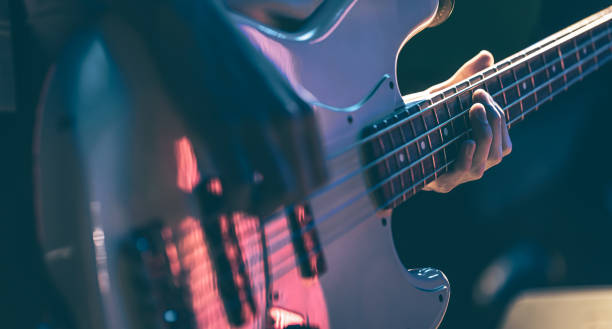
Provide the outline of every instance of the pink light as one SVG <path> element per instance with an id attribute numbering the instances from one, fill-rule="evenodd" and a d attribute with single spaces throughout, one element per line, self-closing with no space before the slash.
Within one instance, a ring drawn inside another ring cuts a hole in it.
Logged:
<path id="1" fill-rule="evenodd" d="M 200 181 L 200 175 L 197 166 L 197 160 L 194 153 L 192 144 L 188 138 L 184 136 L 175 142 L 175 155 L 177 163 L 177 187 L 183 191 L 190 193 Z"/>
<path id="2" fill-rule="evenodd" d="M 222 185 L 219 179 L 217 178 L 213 178 L 208 182 L 207 187 L 208 191 L 212 194 L 219 196 L 221 196 L 223 191 L 222 189 Z"/>
<path id="3" fill-rule="evenodd" d="M 168 258 L 171 271 L 174 277 L 176 278 L 179 276 L 181 268 L 178 256 L 178 252 L 175 244 L 172 240 L 173 235 L 170 227 L 166 227 L 162 229 L 162 237 L 165 242 L 165 247 L 166 253 Z"/>
<path id="4" fill-rule="evenodd" d="M 282 308 L 276 307 L 272 307 L 269 311 L 269 315 L 272 321 L 273 321 L 274 329 L 283 329 L 291 325 L 305 325 L 305 320 L 303 316 L 299 314 Z"/>

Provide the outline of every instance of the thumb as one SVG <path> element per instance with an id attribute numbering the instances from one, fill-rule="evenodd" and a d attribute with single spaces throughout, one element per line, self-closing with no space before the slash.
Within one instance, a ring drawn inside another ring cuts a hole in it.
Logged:
<path id="1" fill-rule="evenodd" d="M 478 72 L 487 68 L 494 64 L 494 58 L 492 54 L 488 51 L 482 50 L 474 57 L 461 66 L 451 78 L 444 82 L 440 84 L 433 86 L 429 91 L 430 93 L 434 93 L 457 83 L 473 75 Z"/>

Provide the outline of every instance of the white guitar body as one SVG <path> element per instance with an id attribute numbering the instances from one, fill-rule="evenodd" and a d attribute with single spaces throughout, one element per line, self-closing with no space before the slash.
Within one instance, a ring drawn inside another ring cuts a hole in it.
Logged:
<path id="1" fill-rule="evenodd" d="M 124 73 L 122 63 L 128 54 L 141 53 L 144 59 L 131 69 L 136 72 L 155 72 L 143 48 L 136 41 L 122 47 L 107 41 L 119 24 L 107 24 L 100 35 L 94 35 L 81 47 L 76 69 L 64 70 L 68 60 L 61 62 L 48 80 L 47 96 L 42 105 L 39 135 L 38 187 L 41 240 L 52 277 L 75 314 L 80 328 L 132 328 L 129 318 L 130 306 L 125 297 L 119 258 L 121 241 L 134 229 L 147 224 L 152 218 L 161 219 L 164 225 L 178 231 L 200 215 L 192 197 L 177 188 L 178 163 L 177 146 L 186 133 L 170 99 L 165 94 L 157 76 L 150 74 L 145 77 Z M 274 296 L 270 306 L 297 314 L 307 324 L 323 329 L 366 328 L 436 328 L 444 316 L 450 293 L 448 281 L 440 271 L 432 269 L 408 270 L 399 262 L 393 242 L 389 212 L 379 212 L 366 191 L 368 187 L 364 176 L 360 174 L 320 194 L 310 201 L 328 270 L 313 280 L 299 276 L 284 216 L 269 219 L 265 227 L 270 253 L 271 292 L 262 287 L 261 240 L 252 241 L 243 250 L 247 257 L 259 313 L 240 328 L 266 328 L 265 297 Z M 405 41 L 428 25 L 437 10 L 438 0 L 355 0 L 335 1 L 317 11 L 299 33 L 286 34 L 236 15 L 236 22 L 249 38 L 284 74 L 301 96 L 314 105 L 327 157 L 339 153 L 358 140 L 363 128 L 403 104 L 395 76 L 397 54 Z M 230 328 L 212 280 L 207 310 L 197 319 L 195 328 Z M 358 147 L 329 160 L 330 184 L 361 167 L 362 163 Z M 67 80 L 74 82 L 69 86 L 53 82 Z M 424 232 L 435 242 L 435 232 Z M 75 82 L 81 89 L 74 92 Z M 69 125 L 60 127 L 68 119 Z"/>

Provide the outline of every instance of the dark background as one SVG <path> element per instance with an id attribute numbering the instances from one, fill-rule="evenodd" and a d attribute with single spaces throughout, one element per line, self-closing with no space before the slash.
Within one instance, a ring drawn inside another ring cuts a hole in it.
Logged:
<path id="1" fill-rule="evenodd" d="M 406 267 L 432 266 L 443 270 L 451 282 L 451 299 L 442 328 L 490 328 L 495 326 L 508 302 L 523 288 L 612 284 L 612 269 L 610 235 L 612 224 L 612 181 L 610 171 L 610 121 L 612 117 L 609 96 L 612 89 L 612 67 L 607 66 L 544 106 L 510 131 L 514 151 L 498 166 L 486 172 L 482 180 L 466 184 L 447 194 L 421 193 L 394 211 L 392 223 L 396 246 Z M 594 0 L 575 1 L 523 0 L 508 1 L 456 0 L 454 13 L 443 25 L 423 31 L 408 43 L 401 53 L 398 65 L 399 83 L 404 93 L 422 90 L 451 76 L 457 68 L 483 48 L 491 51 L 498 61 L 575 22 L 610 5 L 610 2 Z M 488 299 L 478 298 L 483 274 L 491 264 L 503 264 L 509 279 L 501 283 L 494 296 Z"/>
<path id="2" fill-rule="evenodd" d="M 432 266 L 442 269 L 451 281 L 452 296 L 443 328 L 490 328 L 495 325 L 508 301 L 521 290 L 534 287 L 612 284 L 612 266 L 609 255 L 612 247 L 608 241 L 612 226 L 612 182 L 608 155 L 611 108 L 608 99 L 612 84 L 612 64 L 587 78 L 512 130 L 514 151 L 501 165 L 487 172 L 482 180 L 464 185 L 449 194 L 421 193 L 394 212 L 392 226 L 402 261 L 409 267 Z M 454 13 L 447 22 L 438 27 L 425 30 L 408 43 L 401 53 L 398 68 L 401 88 L 405 93 L 422 90 L 449 77 L 456 69 L 482 49 L 489 50 L 500 60 L 546 36 L 611 4 L 601 0 L 564 1 L 540 0 L 457 0 Z M 0 141 L 4 155 L 0 164 L 2 175 L 2 221 L 0 291 L 0 328 L 29 328 L 60 306 L 46 278 L 36 244 L 34 214 L 32 206 L 31 131 L 35 101 L 24 96 L 39 88 L 48 64 L 54 53 L 34 52 L 39 59 L 19 58 L 15 61 L 39 63 L 21 70 L 19 104 L 24 111 L 0 114 Z M 503 258 L 512 274 L 493 298 L 481 303 L 474 298 L 474 291 L 485 268 Z M 17 48 L 34 41 L 20 38 L 14 42 Z M 15 33 L 28 36 L 23 26 L 15 26 Z M 16 13 L 23 11 L 12 1 Z"/>

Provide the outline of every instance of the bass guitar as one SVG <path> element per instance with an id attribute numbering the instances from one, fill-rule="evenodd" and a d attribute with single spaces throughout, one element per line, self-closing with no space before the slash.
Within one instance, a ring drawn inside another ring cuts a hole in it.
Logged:
<path id="1" fill-rule="evenodd" d="M 450 283 L 442 272 L 433 268 L 405 268 L 399 260 L 391 237 L 390 211 L 451 168 L 460 142 L 471 136 L 467 114 L 475 89 L 486 89 L 503 109 L 509 128 L 612 59 L 612 7 L 595 14 L 426 99 L 405 104 L 397 86 L 396 61 L 400 49 L 412 36 L 435 22 L 448 9 L 436 0 L 340 0 L 323 2 L 296 32 L 282 31 L 234 13 L 233 20 L 257 49 L 273 62 L 299 94 L 313 106 L 322 137 L 329 182 L 300 203 L 288 205 L 260 219 L 241 212 L 207 216 L 200 206 L 204 199 L 212 203 L 224 193 L 220 181 L 202 172 L 193 151 L 199 147 L 189 137 L 155 75 L 147 76 L 147 98 L 133 102 L 148 111 L 119 111 L 120 106 L 96 110 L 97 101 L 117 98 L 123 85 L 137 86 L 101 72 L 83 83 L 97 92 L 75 97 L 76 110 L 52 105 L 66 95 L 52 81 L 67 68 L 58 65 L 51 74 L 42 104 L 38 138 L 37 180 L 41 242 L 51 277 L 74 312 L 78 328 L 321 328 L 436 328 L 442 322 L 450 297 Z M 136 67 L 121 67 L 114 59 L 122 56 L 108 49 L 102 39 L 93 39 L 81 58 L 82 72 L 140 71 L 150 63 L 143 59 Z M 129 45 L 131 55 L 139 51 L 138 41 Z M 435 232 L 423 232 L 436 244 Z"/>

